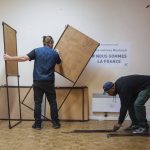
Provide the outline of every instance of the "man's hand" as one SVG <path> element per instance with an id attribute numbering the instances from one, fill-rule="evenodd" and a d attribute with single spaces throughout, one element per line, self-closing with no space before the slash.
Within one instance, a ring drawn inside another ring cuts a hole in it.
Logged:
<path id="1" fill-rule="evenodd" d="M 58 53 L 58 54 L 60 58 L 61 59 L 62 59 L 61 56 L 62 55 L 60 51 L 57 49 L 54 50 Z"/>
<path id="2" fill-rule="evenodd" d="M 60 51 L 57 49 L 54 50 L 60 55 Z"/>
<path id="3" fill-rule="evenodd" d="M 10 60 L 11 56 L 10 56 L 6 54 L 3 55 L 4 60 Z"/>
<path id="4" fill-rule="evenodd" d="M 114 125 L 113 130 L 114 131 L 116 131 L 120 129 L 121 126 L 122 125 L 118 123 Z"/>

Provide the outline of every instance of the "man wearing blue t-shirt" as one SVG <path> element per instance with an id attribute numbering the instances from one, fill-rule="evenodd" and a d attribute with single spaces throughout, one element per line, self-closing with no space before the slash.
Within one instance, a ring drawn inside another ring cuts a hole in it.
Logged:
<path id="1" fill-rule="evenodd" d="M 12 61 L 16 61 L 20 62 L 30 60 L 28 61 L 34 60 L 33 80 L 34 100 L 34 105 L 35 103 L 34 110 L 34 114 L 35 122 L 32 126 L 32 128 L 37 129 L 41 129 L 41 121 L 42 123 L 41 116 L 41 106 L 44 93 L 45 93 L 47 98 L 50 105 L 51 111 L 51 116 L 53 127 L 54 128 L 56 129 L 60 127 L 60 122 L 59 124 L 57 105 L 56 99 L 55 84 L 55 75 L 54 73 L 55 65 L 61 63 L 61 59 L 59 55 L 58 51 L 56 51 L 53 47 L 54 42 L 52 37 L 50 36 L 44 36 L 43 39 L 43 47 L 40 47 L 33 50 L 25 56 L 12 56 L 5 54 L 4 55 L 4 59 L 7 60 Z"/>

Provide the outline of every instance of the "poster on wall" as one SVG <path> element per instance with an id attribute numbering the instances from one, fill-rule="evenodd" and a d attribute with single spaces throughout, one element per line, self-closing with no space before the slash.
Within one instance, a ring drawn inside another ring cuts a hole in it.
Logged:
<path id="1" fill-rule="evenodd" d="M 92 66 L 100 67 L 104 66 L 105 67 L 128 67 L 129 63 L 129 44 L 125 43 L 103 43 L 95 52 L 92 57 L 91 62 Z"/>

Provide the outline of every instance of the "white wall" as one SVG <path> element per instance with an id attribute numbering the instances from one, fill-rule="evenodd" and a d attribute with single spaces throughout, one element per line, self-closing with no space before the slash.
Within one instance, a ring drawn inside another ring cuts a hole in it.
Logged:
<path id="1" fill-rule="evenodd" d="M 149 60 L 150 52 L 150 8 L 145 8 L 148 4 L 149 0 L 78 0 L 74 1 L 68 0 L 12 0 L 14 1 L 6 0 L 0 0 L 0 22 L 4 21 L 5 22 L 10 25 L 17 30 L 18 48 L 18 54 L 23 55 L 29 52 L 34 48 L 42 45 L 42 36 L 49 34 L 53 36 L 55 41 L 57 41 L 62 33 L 65 27 L 65 25 L 69 24 L 94 39 L 101 43 L 111 42 L 115 42 L 119 43 L 121 42 L 130 44 L 130 62 L 128 68 L 123 68 L 113 67 L 107 68 L 103 67 L 96 69 L 92 65 L 90 61 L 77 84 L 80 85 L 87 85 L 89 89 L 90 107 L 90 115 L 94 116 L 91 111 L 92 93 L 98 93 L 102 92 L 102 86 L 105 81 L 110 80 L 115 81 L 119 77 L 123 75 L 136 74 L 150 74 L 150 69 L 148 69 L 150 64 Z M 21 85 L 32 85 L 32 76 L 33 62 L 26 62 L 24 63 L 19 63 L 19 67 L 20 79 Z M 5 84 L 5 69 L 4 62 L 2 58 L 3 52 L 3 38 L 2 25 L 0 31 L 0 85 Z M 56 77 L 56 86 L 71 85 L 71 84 L 58 75 Z M 16 79 L 11 79 L 10 83 L 14 84 L 16 83 Z"/>

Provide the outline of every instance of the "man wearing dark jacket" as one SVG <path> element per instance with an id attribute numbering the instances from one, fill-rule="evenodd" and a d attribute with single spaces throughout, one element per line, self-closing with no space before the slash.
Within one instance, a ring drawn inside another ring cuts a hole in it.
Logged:
<path id="1" fill-rule="evenodd" d="M 144 75 L 131 75 L 129 76 L 125 76 L 120 78 L 114 83 L 110 82 L 106 82 L 103 86 L 104 91 L 108 93 L 109 95 L 114 96 L 118 94 L 120 98 L 121 104 L 120 112 L 119 116 L 118 123 L 114 125 L 114 130 L 118 130 L 121 126 L 125 118 L 127 111 L 129 111 L 129 115 L 131 119 L 132 123 L 130 127 L 134 130 L 132 132 L 136 134 L 140 134 L 148 132 L 149 126 L 147 122 L 146 115 L 145 104 L 148 100 L 150 97 L 150 76 Z"/>
<path id="2" fill-rule="evenodd" d="M 56 64 L 60 64 L 61 62 L 61 58 L 60 60 L 59 53 L 54 49 L 53 48 L 53 44 L 54 42 L 52 37 L 50 36 L 44 36 L 43 39 L 43 47 L 36 48 L 26 55 L 24 56 L 12 56 L 5 54 L 4 55 L 4 59 L 10 61 L 17 61 L 22 62 L 20 61 L 25 61 L 30 60 L 28 61 L 34 60 L 33 80 L 34 100 L 34 114 L 35 122 L 32 126 L 32 128 L 37 129 L 41 129 L 41 121 L 42 123 L 41 116 L 41 106 L 44 93 L 45 93 L 47 98 L 50 105 L 51 111 L 51 116 L 53 127 L 55 129 L 60 127 L 60 125 L 58 117 L 57 105 L 56 101 L 55 82 L 55 78 L 54 69 Z"/>

